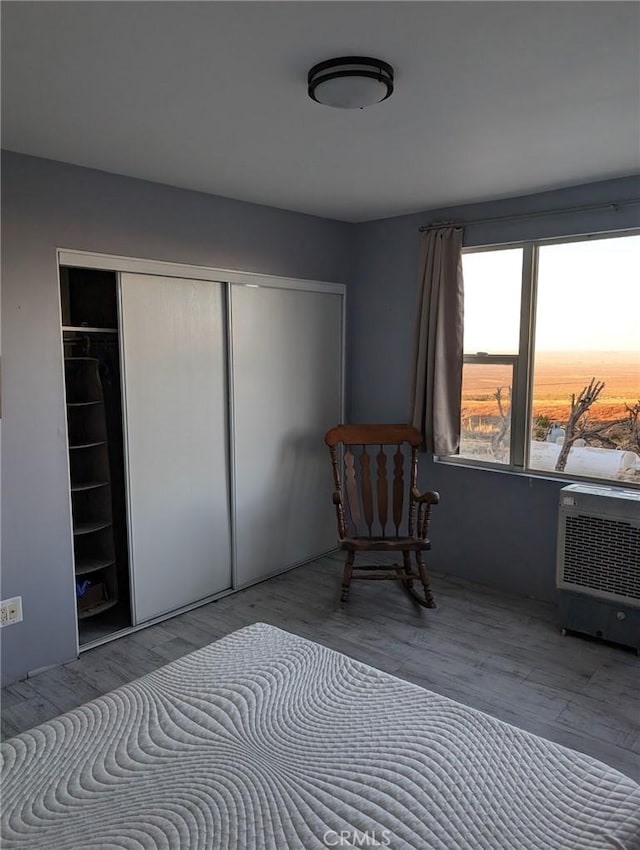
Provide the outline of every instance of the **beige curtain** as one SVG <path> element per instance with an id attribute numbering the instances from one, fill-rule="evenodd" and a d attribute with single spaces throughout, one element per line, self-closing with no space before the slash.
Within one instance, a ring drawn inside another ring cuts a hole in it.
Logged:
<path id="1" fill-rule="evenodd" d="M 422 236 L 416 332 L 412 370 L 412 389 L 411 408 L 412 424 L 423 433 L 427 451 L 439 456 L 455 455 L 459 448 L 462 371 L 463 359 L 463 281 L 461 255 L 463 232 L 461 228 L 444 227 L 427 231 Z"/>

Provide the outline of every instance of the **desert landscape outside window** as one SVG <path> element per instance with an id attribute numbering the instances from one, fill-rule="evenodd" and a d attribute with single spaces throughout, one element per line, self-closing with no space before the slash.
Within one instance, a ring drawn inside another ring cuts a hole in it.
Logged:
<path id="1" fill-rule="evenodd" d="M 465 292 L 465 321 L 460 458 L 479 464 L 599 479 L 617 484 L 640 484 L 640 234 L 624 234 L 464 251 L 463 257 Z"/>

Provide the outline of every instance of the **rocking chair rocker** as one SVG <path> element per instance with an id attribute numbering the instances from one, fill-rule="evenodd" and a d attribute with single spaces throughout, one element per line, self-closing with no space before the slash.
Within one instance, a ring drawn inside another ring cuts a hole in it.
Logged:
<path id="1" fill-rule="evenodd" d="M 352 579 L 400 581 L 412 599 L 427 608 L 436 608 L 430 588 L 423 553 L 431 547 L 428 538 L 431 507 L 440 501 L 437 492 L 420 493 L 417 488 L 417 457 L 422 438 L 417 429 L 407 425 L 369 425 L 340 425 L 328 431 L 324 438 L 330 453 L 334 482 L 333 501 L 336 509 L 340 549 L 346 552 L 341 600 L 346 603 Z M 402 563 L 355 565 L 356 554 L 364 552 L 402 553 Z M 387 466 L 392 461 L 391 506 L 391 521 L 389 521 L 389 490 Z M 370 468 L 372 459 L 376 465 L 376 481 L 372 482 Z M 414 556 L 417 573 L 411 569 L 411 552 Z M 341 474 L 339 458 L 340 447 L 344 472 L 344 478 Z M 367 446 L 377 447 L 379 451 L 368 454 Z M 409 466 L 408 484 L 405 483 L 405 466 Z M 421 582 L 422 592 L 414 587 L 414 581 Z M 377 507 L 377 519 L 374 519 L 374 500 Z M 371 571 L 364 574 L 353 574 L 360 570 Z M 393 534 L 386 532 L 389 525 Z"/>

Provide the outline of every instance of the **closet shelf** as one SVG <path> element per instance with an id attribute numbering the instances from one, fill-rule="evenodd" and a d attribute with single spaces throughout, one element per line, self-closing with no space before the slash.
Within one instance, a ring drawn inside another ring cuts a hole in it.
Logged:
<path id="1" fill-rule="evenodd" d="M 103 602 L 96 606 L 79 611 L 78 612 L 78 619 L 80 620 L 97 615 L 117 605 L 118 601 L 117 599 L 112 599 Z"/>
<path id="2" fill-rule="evenodd" d="M 111 526 L 113 522 L 106 520 L 98 520 L 96 521 L 89 521 L 81 522 L 74 526 L 73 535 L 78 536 L 88 534 L 101 530 Z"/>
<path id="3" fill-rule="evenodd" d="M 65 356 L 64 358 L 65 362 L 76 361 L 84 361 L 99 362 L 98 358 L 94 357 L 84 356 Z"/>
<path id="4" fill-rule="evenodd" d="M 100 441 L 94 441 L 72 445 L 69 446 L 69 450 L 82 449 L 99 446 L 107 444 L 105 440 Z"/>
<path id="5" fill-rule="evenodd" d="M 79 482 L 73 483 L 72 481 L 71 488 L 71 492 L 79 492 L 88 490 L 95 489 L 110 485 L 110 480 L 96 480 L 94 481 Z"/>
<path id="6" fill-rule="evenodd" d="M 106 558 L 102 559 L 98 558 L 80 558 L 76 560 L 75 569 L 76 576 L 83 575 L 102 570 L 115 564 L 115 560 Z"/>
<path id="7" fill-rule="evenodd" d="M 67 407 L 84 407 L 88 406 L 104 404 L 104 399 L 92 401 L 74 402 L 67 402 Z"/>
<path id="8" fill-rule="evenodd" d="M 62 331 L 82 332 L 87 333 L 111 333 L 113 334 L 118 332 L 117 328 L 111 328 L 92 326 L 94 327 L 71 325 L 62 325 Z"/>

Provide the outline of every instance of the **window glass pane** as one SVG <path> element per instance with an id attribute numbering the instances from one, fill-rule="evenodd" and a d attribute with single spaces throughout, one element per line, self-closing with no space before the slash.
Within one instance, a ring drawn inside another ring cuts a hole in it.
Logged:
<path id="1" fill-rule="evenodd" d="M 464 352 L 471 355 L 480 352 L 507 354 L 516 354 L 519 348 L 519 323 L 521 296 L 522 264 L 523 249 L 517 248 L 464 254 L 462 259 L 464 282 Z"/>
<path id="2" fill-rule="evenodd" d="M 640 396 L 640 235 L 545 246 L 540 248 L 539 259 L 530 459 L 531 468 L 564 471 L 578 475 L 640 483 L 640 444 L 638 436 L 638 404 Z M 594 378 L 597 396 L 591 403 L 586 398 L 583 412 L 571 426 L 571 398 L 575 395 L 576 403 Z M 565 459 L 561 448 L 566 441 L 569 454 Z"/>
<path id="3" fill-rule="evenodd" d="M 513 385 L 513 367 L 509 364 L 489 364 L 465 363 L 463 367 L 460 456 L 472 459 L 490 461 L 496 463 L 510 463 L 511 413 L 511 389 Z"/>

